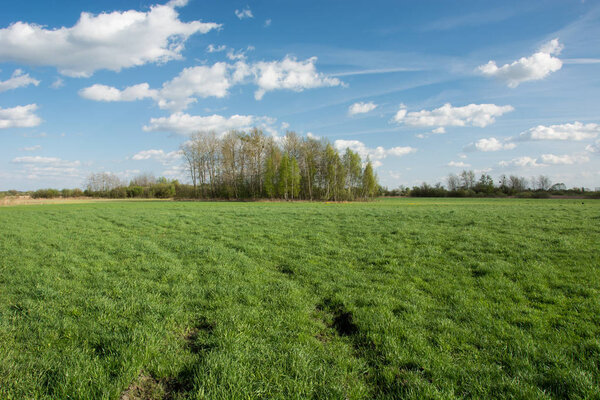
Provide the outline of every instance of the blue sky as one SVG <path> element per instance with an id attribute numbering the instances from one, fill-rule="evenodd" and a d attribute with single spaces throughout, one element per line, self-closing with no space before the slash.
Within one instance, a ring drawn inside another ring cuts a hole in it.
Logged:
<path id="1" fill-rule="evenodd" d="M 28 1 L 3 4 L 0 19 L 0 190 L 51 187 L 82 187 L 89 172 L 110 171 L 126 180 L 143 171 L 185 180 L 177 149 L 191 131 L 214 129 L 219 132 L 256 126 L 279 138 L 288 130 L 328 139 L 339 148 L 351 147 L 375 163 L 381 183 L 390 187 L 444 181 L 446 174 L 467 168 L 497 176 L 509 173 L 527 177 L 543 174 L 571 186 L 600 187 L 600 3 L 591 1 L 492 2 L 472 1 L 306 1 L 302 2 L 174 0 L 160 3 L 137 1 Z"/>

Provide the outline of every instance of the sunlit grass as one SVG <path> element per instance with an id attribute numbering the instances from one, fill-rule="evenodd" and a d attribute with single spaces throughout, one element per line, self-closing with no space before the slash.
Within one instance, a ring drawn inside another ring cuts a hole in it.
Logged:
<path id="1" fill-rule="evenodd" d="M 304 203 L 252 203 L 136 202 L 0 207 L 0 398 L 115 399 L 140 392 L 154 398 L 339 398 L 598 398 L 600 347 L 600 202 L 588 200 L 511 200 L 410 199 L 344 204 Z"/>

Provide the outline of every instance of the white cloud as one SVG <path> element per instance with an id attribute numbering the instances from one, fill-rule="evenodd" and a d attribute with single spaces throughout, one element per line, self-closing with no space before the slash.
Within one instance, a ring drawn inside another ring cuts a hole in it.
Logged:
<path id="1" fill-rule="evenodd" d="M 95 84 L 89 87 L 80 90 L 78 95 L 89 100 L 111 102 L 116 101 L 133 101 L 148 98 L 156 99 L 158 95 L 157 91 L 149 88 L 148 83 L 144 83 L 128 87 L 121 91 L 116 88 L 99 84 Z"/>
<path id="2" fill-rule="evenodd" d="M 503 167 L 542 167 L 547 166 L 546 164 L 538 163 L 537 158 L 528 157 L 528 156 L 521 157 L 515 158 L 509 161 L 500 161 L 499 165 Z"/>
<path id="3" fill-rule="evenodd" d="M 28 156 L 17 157 L 12 160 L 12 163 L 19 164 L 23 167 L 23 175 L 28 179 L 52 178 L 61 177 L 76 177 L 81 176 L 81 172 L 79 168 L 81 165 L 80 161 L 69 161 L 54 157 Z"/>
<path id="4" fill-rule="evenodd" d="M 162 131 L 171 132 L 183 135 L 189 135 L 195 132 L 205 132 L 214 131 L 220 134 L 232 130 L 242 130 L 250 128 L 261 123 L 272 122 L 271 120 L 265 117 L 257 117 L 250 115 L 233 115 L 228 118 L 217 114 L 206 116 L 195 116 L 179 112 L 172 114 L 168 117 L 152 118 L 149 125 L 143 127 L 144 131 Z"/>
<path id="5" fill-rule="evenodd" d="M 600 125 L 593 123 L 584 124 L 576 121 L 577 122 L 547 126 L 539 125 L 521 133 L 517 140 L 566 140 L 579 141 L 596 138 L 600 133 Z"/>
<path id="6" fill-rule="evenodd" d="M 493 137 L 488 138 L 484 138 L 477 141 L 466 146 L 464 150 L 467 151 L 474 151 L 491 152 L 503 150 L 508 150 L 516 148 L 516 144 L 508 142 L 503 142 Z"/>
<path id="7" fill-rule="evenodd" d="M 226 50 L 227 48 L 228 47 L 224 45 L 216 46 L 212 44 L 209 44 L 207 47 L 206 51 L 209 53 L 221 52 Z"/>
<path id="8" fill-rule="evenodd" d="M 587 145 L 585 149 L 587 152 L 594 153 L 600 153 L 600 140 L 598 140 L 594 143 L 596 144 Z"/>
<path id="9" fill-rule="evenodd" d="M 316 140 L 320 140 L 321 137 L 313 134 L 312 132 L 307 132 L 306 136 L 311 139 Z"/>
<path id="10" fill-rule="evenodd" d="M 163 5 L 151 6 L 149 11 L 143 12 L 132 10 L 103 13 L 96 15 L 83 12 L 74 26 L 48 29 L 40 25 L 18 21 L 0 30 L 0 62 L 6 61 L 34 65 L 55 66 L 62 75 L 77 77 L 90 77 L 96 70 L 106 69 L 115 71 L 148 63 L 162 63 L 175 59 L 182 59 L 181 53 L 188 37 L 196 33 L 206 33 L 222 26 L 216 23 L 205 23 L 198 21 L 182 22 L 175 8 L 183 5 L 187 2 L 179 0 Z"/>
<path id="11" fill-rule="evenodd" d="M 299 92 L 305 89 L 323 87 L 338 86 L 343 84 L 339 79 L 329 77 L 316 71 L 315 63 L 318 58 L 312 57 L 304 61 L 297 61 L 295 57 L 286 56 L 283 60 L 279 61 L 263 62 L 259 62 L 253 65 L 252 71 L 255 76 L 255 83 L 260 87 L 255 93 L 255 98 L 260 101 L 266 92 L 276 90 L 286 89 Z"/>
<path id="12" fill-rule="evenodd" d="M 54 89 L 58 89 L 64 86 L 64 81 L 62 78 L 58 77 L 57 77 L 54 82 L 49 86 Z"/>
<path id="13" fill-rule="evenodd" d="M 43 147 L 40 145 L 33 145 L 35 146 L 25 147 L 21 149 L 21 150 L 25 151 L 30 152 L 36 151 L 41 149 Z"/>
<path id="14" fill-rule="evenodd" d="M 272 21 L 271 19 L 267 19 L 264 24 L 264 27 L 269 27 L 271 25 Z"/>
<path id="15" fill-rule="evenodd" d="M 446 131 L 444 127 L 439 127 L 434 129 L 429 132 L 417 134 L 415 136 L 418 138 L 423 139 L 431 135 L 444 134 L 446 133 Z"/>
<path id="16" fill-rule="evenodd" d="M 416 112 L 409 112 L 402 106 L 393 119 L 394 122 L 401 123 L 412 126 L 437 126 L 441 127 L 448 126 L 466 126 L 485 127 L 495 122 L 495 118 L 515 109 L 511 105 L 501 106 L 493 104 L 471 104 L 460 107 L 454 107 L 449 103 L 443 104 L 443 106 L 433 110 L 423 110 Z"/>
<path id="17" fill-rule="evenodd" d="M 164 108 L 177 111 L 185 109 L 188 105 L 197 101 L 196 97 L 206 98 L 211 97 L 221 98 L 226 96 L 232 84 L 232 80 L 229 75 L 228 64 L 220 62 L 210 66 L 199 66 L 186 68 L 176 77 L 170 81 L 164 83 L 159 96 L 160 97 L 159 104 L 160 108 Z"/>
<path id="18" fill-rule="evenodd" d="M 36 103 L 23 106 L 18 106 L 11 108 L 4 108 L 0 107 L 0 129 L 24 127 L 34 127 L 40 125 L 42 121 L 34 112 L 38 109 Z"/>
<path id="19" fill-rule="evenodd" d="M 374 167 L 381 166 L 380 160 L 384 159 L 388 156 L 395 156 L 400 157 L 417 151 L 417 149 L 412 147 L 393 147 L 387 149 L 381 146 L 374 148 L 369 148 L 363 143 L 357 140 L 336 140 L 333 145 L 338 151 L 343 152 L 348 148 L 359 154 L 362 159 L 366 160 L 367 156 L 372 161 Z M 375 165 L 376 161 L 378 165 Z"/>
<path id="20" fill-rule="evenodd" d="M 108 86 L 97 84 L 80 90 L 79 95 L 90 100 L 103 101 L 131 101 L 146 98 L 151 98 L 156 100 L 160 108 L 176 111 L 183 110 L 196 101 L 196 97 L 216 97 L 221 98 L 226 96 L 233 82 L 228 70 L 230 66 L 226 63 L 220 62 L 210 66 L 197 66 L 183 69 L 178 76 L 164 83 L 161 89 L 150 89 L 148 83 L 143 83 L 128 87 L 123 90 Z"/>
<path id="21" fill-rule="evenodd" d="M 584 163 L 589 161 L 589 157 L 586 155 L 562 155 L 546 154 L 541 155 L 542 162 L 549 164 L 558 165 L 568 165 L 579 164 Z"/>
<path id="22" fill-rule="evenodd" d="M 236 52 L 234 49 L 230 49 L 227 53 L 226 55 L 228 59 L 232 61 L 245 60 L 246 58 L 246 53 L 255 49 L 253 46 L 249 46 L 245 49 L 242 49 Z"/>
<path id="23" fill-rule="evenodd" d="M 10 78 L 4 81 L 0 81 L 0 92 L 2 92 L 18 88 L 27 86 L 32 84 L 35 86 L 39 85 L 40 81 L 30 77 L 29 74 L 25 73 L 20 69 L 16 69 Z"/>
<path id="24" fill-rule="evenodd" d="M 464 163 L 466 162 L 458 161 L 460 162 L 450 161 L 447 165 L 447 166 L 452 167 L 456 167 L 465 168 L 470 167 L 470 164 Z"/>
<path id="25" fill-rule="evenodd" d="M 181 159 L 181 151 L 176 151 L 166 152 L 160 148 L 159 150 L 153 149 L 141 151 L 132 156 L 132 160 L 140 161 L 141 160 L 148 160 L 150 159 L 155 160 L 165 165 L 170 165 L 177 162 Z"/>
<path id="26" fill-rule="evenodd" d="M 358 114 L 367 113 L 373 110 L 378 106 L 372 102 L 364 103 L 366 102 L 358 102 L 351 105 L 348 110 L 348 113 L 350 116 Z"/>
<path id="27" fill-rule="evenodd" d="M 148 84 L 144 83 L 128 87 L 122 91 L 113 87 L 97 84 L 83 89 L 79 92 L 81 96 L 92 100 L 103 101 L 128 101 L 145 98 L 151 98 L 156 99 L 160 108 L 167 109 L 174 112 L 184 110 L 199 97 L 203 98 L 212 97 L 222 98 L 228 95 L 228 91 L 233 85 L 244 83 L 247 77 L 252 76 L 259 89 L 255 94 L 255 98 L 260 100 L 267 90 L 287 89 L 297 91 L 315 87 L 342 85 L 341 81 L 327 77 L 315 71 L 315 57 L 302 61 L 297 61 L 292 58 L 286 57 L 283 61 L 263 62 L 249 65 L 242 61 L 232 64 L 221 62 L 216 63 L 211 66 L 200 66 L 185 68 L 173 79 L 164 83 L 161 89 L 150 89 Z M 250 45 L 246 51 L 254 49 Z M 231 57 L 239 57 L 238 52 Z"/>
<path id="28" fill-rule="evenodd" d="M 253 16 L 252 12 L 248 6 L 247 8 L 246 8 L 242 10 L 235 10 L 235 14 L 240 20 L 248 18 L 253 18 Z"/>
<path id="29" fill-rule="evenodd" d="M 504 81 L 509 87 L 514 88 L 523 82 L 543 79 L 551 73 L 560 70 L 562 66 L 562 61 L 552 55 L 558 55 L 562 49 L 562 46 L 557 39 L 553 39 L 541 47 L 538 52 L 529 57 L 521 57 L 518 61 L 498 67 L 494 61 L 489 61 L 487 64 L 479 66 L 478 69 L 483 75 L 497 78 Z"/>

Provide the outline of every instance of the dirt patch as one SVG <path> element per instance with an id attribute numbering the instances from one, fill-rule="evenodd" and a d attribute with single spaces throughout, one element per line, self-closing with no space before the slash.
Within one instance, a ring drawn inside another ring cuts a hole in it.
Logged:
<path id="1" fill-rule="evenodd" d="M 122 400 L 158 400 L 167 398 L 167 391 L 163 383 L 159 382 L 151 376 L 142 372 L 136 379 L 123 393 L 120 398 Z"/>

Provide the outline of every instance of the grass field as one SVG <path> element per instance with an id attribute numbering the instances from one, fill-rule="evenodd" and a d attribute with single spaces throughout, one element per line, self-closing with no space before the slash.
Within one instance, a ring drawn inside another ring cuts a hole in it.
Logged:
<path id="1" fill-rule="evenodd" d="M 152 398 L 263 399 L 600 398 L 600 201 L 583 200 L 405 199 L 346 204 L 284 203 L 127 202 L 0 207 L 0 399 L 119 399 Z"/>

